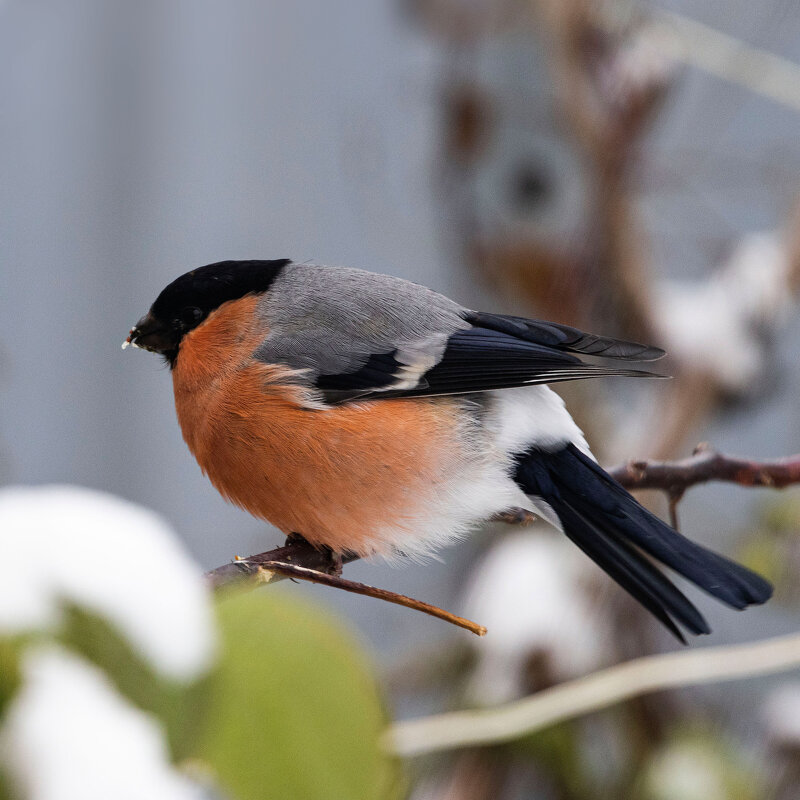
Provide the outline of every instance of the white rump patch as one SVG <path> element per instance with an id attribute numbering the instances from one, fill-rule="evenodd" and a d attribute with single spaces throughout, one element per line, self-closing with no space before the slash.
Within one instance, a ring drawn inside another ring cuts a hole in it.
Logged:
<path id="1" fill-rule="evenodd" d="M 591 456 L 588 445 L 582 432 L 566 409 L 563 399 L 547 386 L 539 385 L 491 392 L 486 423 L 496 447 L 509 457 L 535 447 L 550 451 L 559 450 L 571 442 L 583 452 Z"/>

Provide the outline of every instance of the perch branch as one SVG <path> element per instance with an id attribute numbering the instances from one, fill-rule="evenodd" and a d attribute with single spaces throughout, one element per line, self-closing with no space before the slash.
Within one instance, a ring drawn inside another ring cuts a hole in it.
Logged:
<path id="1" fill-rule="evenodd" d="M 272 583 L 289 578 L 307 581 L 382 600 L 425 613 L 482 636 L 487 632 L 485 627 L 435 606 L 398 593 L 345 579 L 340 576 L 327 572 L 331 567 L 330 553 L 315 548 L 300 537 L 293 537 L 282 547 L 243 559 L 238 558 L 205 574 L 213 588 L 220 588 L 249 579 L 253 585 Z M 342 564 L 357 560 L 355 556 L 347 555 L 342 558 Z"/>
<path id="2" fill-rule="evenodd" d="M 632 461 L 608 470 L 627 489 L 658 489 L 667 492 L 670 498 L 673 522 L 677 522 L 675 506 L 685 491 L 694 485 L 716 480 L 736 483 L 742 486 L 780 488 L 800 483 L 800 455 L 769 461 L 756 461 L 719 454 L 705 446 L 700 446 L 692 457 L 677 461 Z M 301 537 L 291 537 L 284 546 L 223 565 L 208 572 L 206 577 L 214 589 L 249 580 L 250 584 L 271 583 L 288 578 L 304 580 L 387 601 L 429 614 L 482 636 L 487 632 L 484 627 L 432 605 L 383 589 L 347 580 L 330 572 L 332 566 L 330 553 L 314 547 Z M 526 524 L 531 517 L 521 509 L 509 509 L 506 513 L 498 515 L 495 519 L 513 524 Z M 357 556 L 349 554 L 342 556 L 342 564 L 357 560 Z"/>
<path id="3" fill-rule="evenodd" d="M 770 461 L 760 461 L 723 455 L 701 444 L 690 458 L 674 461 L 632 461 L 608 470 L 610 474 L 628 489 L 656 489 L 668 492 L 670 496 L 678 498 L 689 488 L 698 484 L 713 481 L 729 482 L 748 487 L 766 487 L 778 489 L 800 482 L 800 454 Z"/>
<path id="4" fill-rule="evenodd" d="M 300 537 L 292 537 L 284 546 L 245 558 L 236 557 L 234 561 L 216 568 L 206 573 L 206 577 L 214 590 L 249 579 L 257 582 L 262 566 L 267 563 L 278 562 L 289 566 L 293 565 L 324 573 L 331 568 L 330 554 L 316 548 Z M 356 560 L 356 556 L 346 555 L 341 559 L 343 564 Z M 283 574 L 277 575 L 269 582 L 275 582 L 290 576 Z"/>

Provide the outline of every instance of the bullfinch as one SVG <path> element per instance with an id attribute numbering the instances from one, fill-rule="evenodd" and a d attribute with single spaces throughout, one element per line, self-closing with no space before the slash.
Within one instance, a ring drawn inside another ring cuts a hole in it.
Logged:
<path id="1" fill-rule="evenodd" d="M 470 310 L 431 290 L 405 280 L 354 269 L 278 260 L 222 261 L 190 271 L 166 286 L 125 342 L 163 355 L 171 369 L 177 414 L 185 441 L 206 475 L 225 498 L 285 532 L 299 534 L 314 546 L 342 555 L 423 556 L 460 537 L 471 528 L 515 508 L 534 512 L 552 523 L 677 636 L 711 632 L 701 613 L 653 563 L 658 561 L 736 610 L 768 600 L 772 586 L 757 574 L 685 538 L 645 508 L 599 466 L 563 402 L 546 384 L 601 376 L 650 374 L 624 366 L 612 367 L 584 362 L 580 356 L 598 356 L 623 362 L 649 361 L 664 355 L 658 348 L 586 333 L 561 324 Z"/>

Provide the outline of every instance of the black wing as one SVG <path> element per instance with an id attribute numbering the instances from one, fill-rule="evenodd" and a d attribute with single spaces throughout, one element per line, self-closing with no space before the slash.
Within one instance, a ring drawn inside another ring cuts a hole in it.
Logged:
<path id="1" fill-rule="evenodd" d="M 620 360 L 649 361 L 660 359 L 665 355 L 665 351 L 659 348 L 628 341 L 595 335 L 561 324 L 518 317 L 480 312 L 469 312 L 464 316 L 474 327 L 497 331 L 522 340 L 564 351 Z"/>
<path id="2" fill-rule="evenodd" d="M 625 360 L 653 360 L 665 354 L 660 349 L 630 342 L 592 335 L 567 326 L 515 317 L 466 311 L 464 316 L 470 327 L 452 333 L 438 353 L 415 344 L 387 352 L 371 354 L 364 364 L 352 372 L 319 375 L 314 383 L 327 402 L 336 403 L 369 397 L 407 397 L 471 393 L 527 385 L 558 382 L 605 376 L 653 377 L 653 373 L 627 368 L 623 369 L 583 363 L 575 353 Z"/>

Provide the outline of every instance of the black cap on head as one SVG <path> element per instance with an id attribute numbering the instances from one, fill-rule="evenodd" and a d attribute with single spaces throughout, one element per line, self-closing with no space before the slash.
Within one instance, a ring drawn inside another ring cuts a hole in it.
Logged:
<path id="1" fill-rule="evenodd" d="M 184 334 L 196 327 L 214 310 L 226 302 L 246 296 L 265 292 L 287 264 L 292 262 L 288 259 L 272 260 L 222 261 L 195 269 L 179 277 L 162 290 L 147 315 L 140 320 L 131 332 L 128 341 L 137 346 L 163 354 L 172 365 L 177 357 L 180 342 Z"/>

